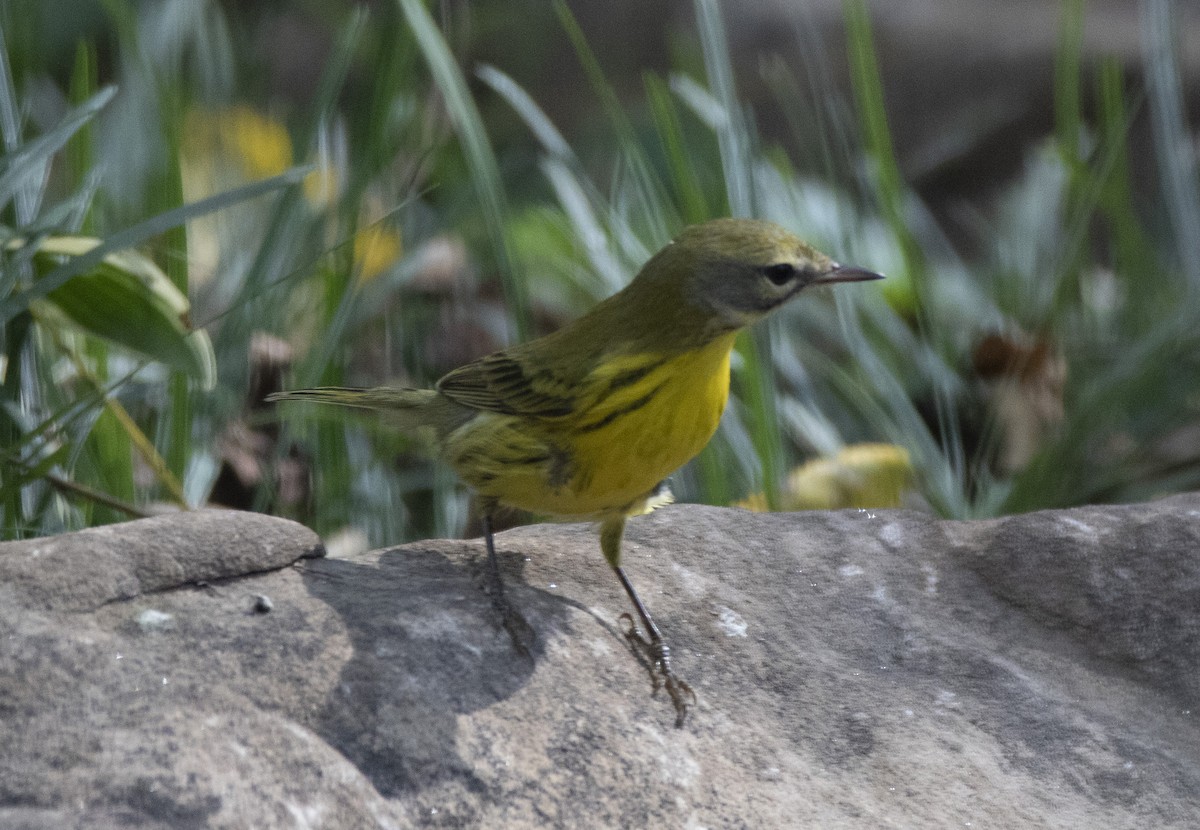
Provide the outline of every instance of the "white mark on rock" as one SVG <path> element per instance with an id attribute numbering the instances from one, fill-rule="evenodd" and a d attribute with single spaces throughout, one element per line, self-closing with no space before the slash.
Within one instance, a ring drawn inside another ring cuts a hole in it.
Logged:
<path id="1" fill-rule="evenodd" d="M 897 522 L 888 522 L 881 527 L 878 533 L 879 539 L 888 547 L 892 549 L 898 548 L 903 542 L 905 538 L 904 530 L 901 524 Z"/>
<path id="2" fill-rule="evenodd" d="M 1088 536 L 1093 537 L 1097 536 L 1097 531 L 1093 526 L 1072 517 L 1063 516 L 1059 518 L 1063 524 L 1080 532 Z"/>
<path id="3" fill-rule="evenodd" d="M 306 830 L 324 825 L 326 810 L 321 804 L 302 804 L 285 802 L 284 806 L 292 818 L 296 827 Z"/>
<path id="4" fill-rule="evenodd" d="M 173 620 L 173 615 L 154 609 L 147 609 L 139 613 L 135 619 L 138 626 L 144 631 L 150 631 L 163 630 L 167 628 Z"/>
<path id="5" fill-rule="evenodd" d="M 935 705 L 945 708 L 955 709 L 959 708 L 956 693 L 943 689 L 938 692 L 935 698 Z"/>
<path id="6" fill-rule="evenodd" d="M 588 648 L 595 657 L 603 657 L 611 654 L 611 649 L 607 641 L 597 638 L 593 638 L 587 641 Z"/>
<path id="7" fill-rule="evenodd" d="M 860 566 L 853 564 L 847 564 L 839 567 L 838 572 L 840 576 L 848 578 L 862 575 L 865 571 Z"/>
<path id="8" fill-rule="evenodd" d="M 684 787 L 691 787 L 700 776 L 700 766 L 690 753 L 685 754 L 670 752 L 662 756 L 664 778 L 668 783 Z"/>
<path id="9" fill-rule="evenodd" d="M 661 779 L 665 783 L 683 787 L 692 787 L 700 776 L 700 766 L 690 752 L 678 745 L 667 746 L 667 741 L 661 731 L 648 725 L 641 725 L 640 730 L 646 739 L 659 747 L 661 752 L 655 753 L 660 766 Z"/>
<path id="10" fill-rule="evenodd" d="M 282 726 L 290 733 L 306 742 L 308 744 L 314 744 L 313 735 L 309 730 L 294 722 L 285 720 Z M 348 684 L 342 684 L 348 689 Z"/>
<path id="11" fill-rule="evenodd" d="M 730 608 L 723 606 L 718 606 L 717 621 L 717 625 L 728 637 L 745 637 L 748 625 L 742 616 Z"/>
<path id="12" fill-rule="evenodd" d="M 701 598 L 710 591 L 710 580 L 691 570 L 676 563 L 672 563 L 671 568 L 679 580 L 679 584 L 688 595 L 693 598 Z"/>
<path id="13" fill-rule="evenodd" d="M 922 572 L 925 576 L 925 592 L 930 595 L 937 595 L 939 577 L 935 567 L 927 563 L 923 563 L 920 567 Z"/>
<path id="14" fill-rule="evenodd" d="M 470 633 L 463 628 L 461 618 L 451 612 L 442 612 L 420 617 L 406 615 L 400 619 L 407 636 L 424 640 L 445 640 L 454 642 L 459 646 L 469 651 L 475 656 L 480 656 L 483 652 L 472 640 Z"/>

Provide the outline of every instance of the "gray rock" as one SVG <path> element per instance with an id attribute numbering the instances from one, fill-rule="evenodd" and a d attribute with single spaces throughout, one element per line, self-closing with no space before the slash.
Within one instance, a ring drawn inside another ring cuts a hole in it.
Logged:
<path id="1" fill-rule="evenodd" d="M 914 827 L 1195 828 L 1200 810 L 1200 681 L 1200 495 L 1126 507 L 1091 507 L 962 524 L 897 510 L 765 515 L 682 505 L 630 522 L 626 567 L 671 643 L 677 670 L 695 689 L 699 704 L 682 730 L 622 635 L 623 595 L 586 525 L 542 525 L 497 537 L 510 597 L 533 632 L 528 655 L 516 651 L 488 596 L 480 541 L 431 541 L 339 559 L 321 559 L 317 538 L 295 524 L 251 514 L 207 512 L 164 517 L 67 536 L 0 545 L 0 828 L 488 827 Z"/>
<path id="2" fill-rule="evenodd" d="M 54 611 L 94 611 L 106 604 L 194 583 L 279 569 L 304 556 L 320 555 L 321 541 L 303 526 L 262 515 L 230 511 L 208 510 L 173 514 L 52 537 L 5 543 L 0 548 L 0 585 L 15 590 L 14 600 L 26 607 Z"/>

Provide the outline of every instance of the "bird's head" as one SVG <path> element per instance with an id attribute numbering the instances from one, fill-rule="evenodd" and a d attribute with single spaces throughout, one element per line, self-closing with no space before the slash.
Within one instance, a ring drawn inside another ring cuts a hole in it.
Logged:
<path id="1" fill-rule="evenodd" d="M 744 219 L 717 219 L 688 227 L 669 245 L 648 262 L 635 280 L 675 289 L 672 293 L 704 316 L 715 329 L 733 330 L 752 324 L 808 286 L 879 279 L 881 275 L 863 269 L 841 265 L 777 225 L 764 221 Z"/>

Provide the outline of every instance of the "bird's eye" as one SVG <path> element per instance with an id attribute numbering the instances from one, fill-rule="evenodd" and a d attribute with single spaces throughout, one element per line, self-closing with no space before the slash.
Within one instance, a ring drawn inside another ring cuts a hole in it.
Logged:
<path id="1" fill-rule="evenodd" d="M 795 278 L 796 272 L 795 266 L 789 263 L 778 263 L 764 268 L 763 272 L 768 279 L 776 286 L 782 286 L 791 281 Z"/>

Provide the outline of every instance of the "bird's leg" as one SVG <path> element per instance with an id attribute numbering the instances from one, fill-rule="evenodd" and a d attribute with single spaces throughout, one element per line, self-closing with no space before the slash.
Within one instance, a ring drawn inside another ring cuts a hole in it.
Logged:
<path id="1" fill-rule="evenodd" d="M 690 708 L 696 704 L 696 697 L 690 686 L 673 672 L 670 660 L 670 650 L 656 624 L 620 565 L 620 544 L 625 522 L 624 516 L 604 521 L 600 533 L 602 550 L 625 590 L 649 636 L 648 640 L 641 634 L 631 616 L 627 612 L 620 617 L 629 623 L 625 638 L 644 649 L 649 657 L 654 691 L 661 687 L 665 688 L 676 711 L 675 727 L 679 728 L 683 726 Z"/>
<path id="2" fill-rule="evenodd" d="M 495 550 L 492 523 L 490 514 L 485 513 L 482 518 L 482 525 L 484 532 L 487 555 L 491 594 L 498 609 L 507 604 L 502 576 L 499 568 L 498 557 Z"/>
<path id="3" fill-rule="evenodd" d="M 484 512 L 482 522 L 488 559 L 488 570 L 493 607 L 501 616 L 504 628 L 508 633 L 515 649 L 524 656 L 530 655 L 527 640 L 533 638 L 532 630 L 528 624 L 512 607 L 507 598 L 495 548 L 490 513 Z"/>

